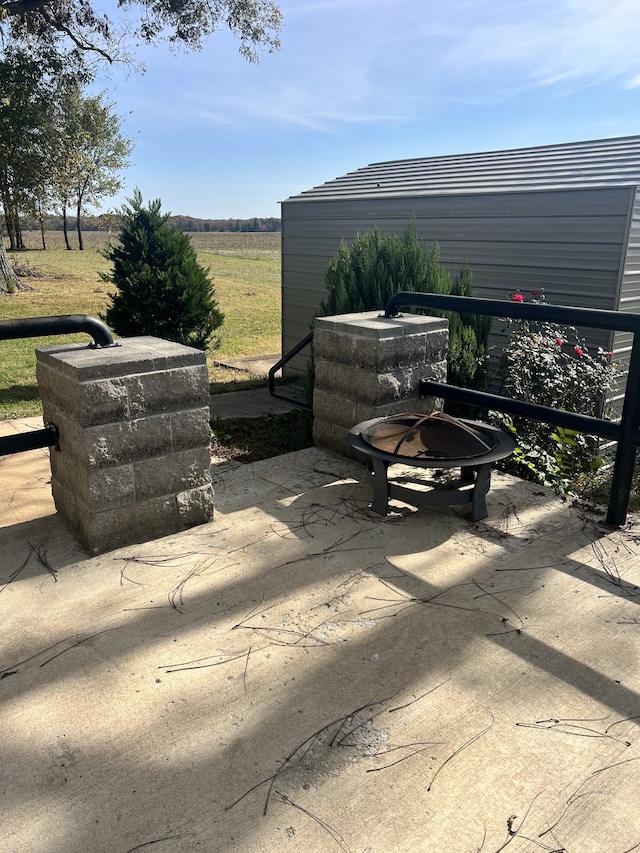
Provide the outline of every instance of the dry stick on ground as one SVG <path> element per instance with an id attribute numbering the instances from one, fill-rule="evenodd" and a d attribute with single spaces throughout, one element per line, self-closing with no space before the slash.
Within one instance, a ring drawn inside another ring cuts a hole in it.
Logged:
<path id="1" fill-rule="evenodd" d="M 55 583 L 57 580 L 57 570 L 54 569 L 49 562 L 47 556 L 46 549 L 43 543 L 38 544 L 37 548 L 30 543 L 28 543 L 32 552 L 38 561 L 48 572 L 53 578 Z"/>
<path id="2" fill-rule="evenodd" d="M 337 726 L 339 732 L 347 720 L 352 719 L 366 709 L 385 704 L 389 699 L 377 701 L 368 703 L 353 711 L 336 719 L 319 729 L 296 746 L 281 763 L 279 768 L 275 773 L 255 784 L 233 802 L 225 807 L 225 812 L 233 808 L 255 790 L 265 784 L 269 785 L 262 815 L 267 815 L 269 801 L 276 779 L 283 773 L 299 765 L 316 741 L 325 733 Z"/>
<path id="3" fill-rule="evenodd" d="M 495 572 L 517 572 L 526 571 L 543 570 L 557 568 L 568 565 L 570 561 L 568 560 L 562 560 L 559 562 L 554 564 L 550 564 L 521 567 L 499 567 L 495 568 Z"/>
<path id="4" fill-rule="evenodd" d="M 331 641 L 314 636 L 314 632 L 327 623 L 333 621 L 333 615 L 329 615 L 312 628 L 307 630 L 299 630 L 283 627 L 262 625 L 264 626 L 242 624 L 234 626 L 231 630 L 238 628 L 252 631 L 265 639 L 269 640 L 272 645 L 289 646 L 289 647 L 298 646 L 304 648 L 335 645 L 343 642 L 342 638 Z M 281 639 L 277 636 L 280 634 L 298 638 L 290 640 Z M 310 643 L 302 643 L 303 639 L 311 641 Z M 275 638 L 272 634 L 276 634 Z"/>
<path id="5" fill-rule="evenodd" d="M 393 708 L 389 709 L 389 713 L 393 713 L 404 709 L 419 701 L 437 690 L 441 687 L 448 683 L 452 679 L 446 679 L 446 680 L 437 685 L 419 696 L 404 704 Z"/>
<path id="6" fill-rule="evenodd" d="M 249 649 L 247 651 L 245 664 L 243 672 L 243 683 L 244 691 L 247 692 L 247 675 L 249 660 L 250 655 L 252 651 L 252 646 L 249 646 Z"/>
<path id="7" fill-rule="evenodd" d="M 8 675 L 16 674 L 18 671 L 18 667 L 33 660 L 39 656 L 64 643 L 73 638 L 74 637 L 66 637 L 26 658 L 21 660 L 14 664 L 7 667 L 0 671 L 0 678 L 4 678 Z"/>
<path id="8" fill-rule="evenodd" d="M 377 579 L 391 591 L 403 600 L 399 602 L 392 602 L 379 607 L 360 612 L 359 616 L 364 616 L 388 609 L 396 608 L 395 612 L 386 616 L 378 616 L 374 618 L 393 618 L 409 607 L 418 604 L 430 604 L 475 613 L 488 615 L 499 618 L 500 614 L 477 607 L 470 607 L 441 601 L 437 599 L 455 589 L 473 585 L 478 586 L 475 582 L 464 582 L 450 586 L 429 597 L 414 597 L 405 595 L 388 584 L 381 578 Z M 376 599 L 368 596 L 369 600 L 389 601 L 389 599 Z M 509 618 L 503 617 L 502 621 L 506 623 Z M 490 595 L 495 598 L 494 594 L 486 593 Z M 515 627 L 514 630 L 522 630 Z M 501 602 L 506 608 L 508 606 Z"/>
<path id="9" fill-rule="evenodd" d="M 163 555 L 144 557 L 131 556 L 119 557 L 114 557 L 114 561 L 123 561 L 127 563 L 131 562 L 154 567 L 163 567 L 168 563 L 178 560 L 184 560 L 194 556 L 200 556 L 201 552 L 195 551 L 190 552 L 186 552 L 174 555 L 162 556 Z"/>
<path id="10" fill-rule="evenodd" d="M 528 807 L 517 829 L 513 830 L 513 823 L 517 818 L 516 814 L 511 816 L 507 819 L 507 831 L 508 835 L 507 839 L 500 847 L 496 849 L 495 853 L 500 853 L 514 841 L 518 837 L 531 842 L 537 846 L 549 851 L 549 853 L 554 853 L 551 849 L 546 847 L 539 842 L 521 835 L 521 831 L 532 808 L 536 800 L 540 794 L 536 795 Z M 562 853 L 563 849 L 555 852 L 556 853 Z"/>
<path id="11" fill-rule="evenodd" d="M 636 757 L 611 764 L 592 772 L 590 776 L 586 778 L 570 796 L 567 800 L 565 806 L 557 819 L 545 830 L 537 835 L 540 838 L 552 831 L 557 827 L 571 807 L 576 801 L 584 797 L 589 796 L 598 792 L 592 791 L 581 792 L 585 785 L 595 776 L 625 764 L 640 760 L 640 758 Z"/>
<path id="12" fill-rule="evenodd" d="M 576 723 L 602 721 L 608 719 L 609 715 L 605 717 L 597 718 L 555 718 L 527 723 L 517 722 L 516 727 L 525 727 L 545 730 L 580 737 L 611 739 L 622 744 L 626 747 L 631 746 L 631 742 L 617 737 L 613 735 L 608 734 L 608 729 L 603 732 L 584 726 L 578 725 Z"/>
<path id="13" fill-rule="evenodd" d="M 120 586 L 123 586 L 123 579 L 142 587 L 144 585 L 129 577 L 126 573 L 129 563 L 144 565 L 155 567 L 164 567 L 167 563 L 171 563 L 177 560 L 182 561 L 194 556 L 198 556 L 199 552 L 194 551 L 163 557 L 137 557 L 133 556 L 123 557 L 116 557 L 115 560 L 123 562 L 124 564 L 120 572 Z"/>
<path id="14" fill-rule="evenodd" d="M 0 671 L 0 679 L 17 673 L 20 666 L 33 660 L 43 654 L 75 638 L 76 635 L 64 638 L 24 659 Z M 76 647 L 89 640 L 102 635 L 122 628 L 127 626 L 121 625 L 108 628 L 87 636 L 73 643 L 69 646 L 46 660 L 40 664 L 40 669 L 66 652 Z"/>
<path id="15" fill-rule="evenodd" d="M 493 714 L 491 714 L 491 723 L 484 729 L 480 732 L 476 734 L 455 750 L 438 768 L 432 778 L 427 788 L 427 792 L 431 791 L 433 785 L 436 779 L 446 765 L 450 762 L 462 752 L 486 734 L 492 726 L 494 722 Z"/>
<path id="16" fill-rule="evenodd" d="M 613 572 L 606 561 L 607 555 L 600 542 L 594 541 L 591 545 L 592 550 L 596 558 L 602 569 L 616 586 L 621 586 L 622 580 L 614 559 L 611 556 L 610 561 L 613 567 Z"/>
<path id="17" fill-rule="evenodd" d="M 321 646 L 330 646 L 342 642 L 341 640 L 337 640 L 330 642 L 313 637 L 310 632 L 284 628 L 263 626 L 254 626 L 249 625 L 241 627 L 254 632 L 258 636 L 269 641 L 270 645 L 291 647 L 296 646 L 303 648 L 311 648 Z M 287 640 L 278 638 L 278 634 L 289 635 L 298 639 Z M 301 643 L 305 639 L 311 640 L 309 643 Z"/>
<path id="18" fill-rule="evenodd" d="M 397 759 L 392 762 L 381 767 L 367 769 L 366 773 L 373 773 L 388 769 L 409 759 L 417 755 L 421 755 L 429 751 L 427 748 L 434 745 L 442 745 L 442 741 L 437 742 L 418 742 L 409 744 L 405 744 L 390 748 L 382 753 L 376 753 L 374 757 L 378 757 L 382 755 L 388 755 L 399 750 L 408 749 L 418 746 L 424 747 L 412 752 Z"/>
<path id="19" fill-rule="evenodd" d="M 185 837 L 182 835 L 168 835 L 162 837 L 145 842 L 139 844 L 134 847 L 129 849 L 126 853 L 134 853 L 134 851 L 140 850 L 151 845 L 159 843 L 168 840 L 179 839 Z"/>
<path id="20" fill-rule="evenodd" d="M 9 579 L 0 589 L 0 593 L 4 591 L 20 574 L 27 565 L 31 557 L 32 552 L 31 550 L 25 559 L 22 564 L 9 575 Z"/>
<path id="21" fill-rule="evenodd" d="M 339 539 L 319 552 L 309 553 L 297 558 L 294 558 L 275 565 L 263 572 L 261 576 L 263 579 L 273 572 L 281 569 L 293 566 L 299 563 L 318 558 L 324 558 L 334 553 L 343 554 L 353 552 L 363 552 L 367 550 L 377 550 L 379 546 L 369 546 L 365 545 L 352 548 L 341 548 L 340 546 L 360 535 L 362 530 L 349 536 Z"/>
<path id="22" fill-rule="evenodd" d="M 614 722 L 605 730 L 607 734 L 613 727 L 614 727 L 623 723 L 627 722 L 631 722 L 635 720 L 640 720 L 640 715 L 635 715 L 633 716 L 624 718 Z"/>
<path id="23" fill-rule="evenodd" d="M 82 638 L 66 648 L 49 658 L 39 665 L 41 668 L 62 655 L 63 654 L 90 640 L 102 635 L 108 633 L 118 630 L 127 626 L 121 625 L 105 629 Z"/>
<path id="24" fill-rule="evenodd" d="M 483 838 L 479 847 L 477 848 L 476 849 L 475 853 L 482 853 L 486 839 L 487 832 L 486 825 L 483 825 Z"/>
<path id="25" fill-rule="evenodd" d="M 632 584 L 625 582 L 618 568 L 614 557 L 607 554 L 601 543 L 596 541 L 591 544 L 592 550 L 602 570 L 611 583 L 627 596 L 634 598 L 640 594 L 640 588 L 636 584 Z"/>
<path id="26" fill-rule="evenodd" d="M 247 620 L 255 616 L 261 615 L 262 613 L 266 612 L 276 606 L 275 604 L 269 605 L 261 610 L 257 610 L 258 607 L 266 601 L 266 594 L 267 593 L 263 592 L 263 596 L 260 602 L 253 608 L 249 612 L 244 618 L 229 630 L 234 630 L 240 627 L 243 627 Z"/>
<path id="27" fill-rule="evenodd" d="M 181 581 L 169 591 L 168 596 L 169 603 L 172 608 L 181 612 L 180 607 L 184 606 L 184 588 L 189 581 L 206 574 L 216 574 L 227 570 L 239 564 L 236 563 L 226 563 L 212 573 L 210 570 L 215 563 L 219 561 L 220 557 L 216 555 L 207 557 L 188 571 Z"/>
<path id="28" fill-rule="evenodd" d="M 177 672 L 195 670 L 220 666 L 238 660 L 244 659 L 248 657 L 248 652 L 243 650 L 242 653 L 222 655 L 212 655 L 182 663 L 158 666 L 157 669 L 163 669 L 168 674 Z M 250 647 L 249 651 L 258 652 L 270 647 L 264 646 L 256 649 Z M 215 658 L 224 658 L 221 660 L 212 660 Z"/>
<path id="29" fill-rule="evenodd" d="M 511 612 L 519 623 L 519 625 L 514 626 L 514 630 L 518 633 L 520 633 L 524 627 L 524 622 L 517 612 L 507 604 L 495 593 L 483 589 L 478 582 L 472 579 L 472 583 L 481 591 L 482 595 L 489 596 L 501 605 Z M 507 616 L 502 620 L 505 624 L 510 621 Z M 477 596 L 475 600 L 476 600 L 481 596 Z"/>
<path id="30" fill-rule="evenodd" d="M 350 849 L 342 836 L 338 832 L 317 816 L 308 810 L 298 805 L 285 795 L 276 790 L 276 793 L 280 798 L 282 802 L 293 807 L 309 817 L 320 825 L 332 838 L 344 853 L 350 853 Z"/>
<path id="31" fill-rule="evenodd" d="M 9 579 L 0 589 L 0 593 L 11 583 L 17 578 L 27 565 L 32 555 L 35 556 L 36 560 L 44 567 L 57 583 L 57 571 L 50 564 L 47 557 L 46 549 L 43 543 L 39 543 L 36 549 L 30 542 L 26 542 L 29 546 L 30 550 L 29 554 L 20 566 L 9 575 Z"/>

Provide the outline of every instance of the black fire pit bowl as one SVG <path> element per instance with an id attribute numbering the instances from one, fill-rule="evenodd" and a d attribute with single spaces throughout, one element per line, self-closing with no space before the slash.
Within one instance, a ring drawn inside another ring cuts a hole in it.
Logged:
<path id="1" fill-rule="evenodd" d="M 471 504 L 471 515 L 474 522 L 487 517 L 486 496 L 490 487 L 492 462 L 510 456 L 515 446 L 512 439 L 500 430 L 485 423 L 454 418 L 438 411 L 430 415 L 407 413 L 365 421 L 353 427 L 348 433 L 347 440 L 353 447 L 367 456 L 369 476 L 373 487 L 372 509 L 382 515 L 389 514 L 389 499 L 396 499 L 415 506 L 445 506 Z M 388 468 L 393 464 L 423 468 L 445 469 L 460 468 L 460 479 L 449 483 L 444 487 L 432 480 L 430 490 L 424 490 L 425 480 L 419 480 L 421 488 L 402 485 L 389 480 Z"/>

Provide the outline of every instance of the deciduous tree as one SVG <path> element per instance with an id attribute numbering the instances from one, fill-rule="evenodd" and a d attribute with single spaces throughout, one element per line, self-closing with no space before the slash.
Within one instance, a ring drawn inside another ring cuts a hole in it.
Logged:
<path id="1" fill-rule="evenodd" d="M 111 61 L 127 58 L 125 44 L 140 41 L 151 44 L 165 41 L 179 48 L 200 50 L 209 35 L 223 28 L 230 30 L 240 41 L 240 53 L 250 61 L 257 61 L 262 50 L 271 52 L 279 48 L 279 33 L 281 25 L 281 12 L 273 0 L 120 0 L 117 7 L 122 13 L 122 21 L 115 21 L 88 0 L 0 0 L 0 31 L 21 37 L 29 33 L 50 44 L 62 38 L 71 43 L 80 53 L 91 52 Z"/>
<path id="2" fill-rule="evenodd" d="M 85 57 L 93 55 L 108 61 L 131 61 L 131 46 L 141 42 L 152 44 L 167 42 L 179 49 L 200 49 L 211 34 L 226 27 L 239 41 L 239 51 L 248 61 L 257 62 L 263 51 L 272 52 L 280 48 L 279 36 L 282 19 L 280 9 L 273 0 L 119 0 L 117 8 L 123 17 L 115 21 L 88 0 L 0 0 L 0 42 L 3 48 L 13 40 L 32 50 L 35 42 L 41 57 L 50 54 L 53 65 L 57 56 L 63 56 L 66 70 L 86 79 L 92 74 Z M 4 240 L 0 238 L 0 268 L 8 268 Z"/>
<path id="3" fill-rule="evenodd" d="M 87 205 L 96 204 L 103 198 L 114 195 L 123 185 L 118 173 L 126 167 L 133 146 L 132 141 L 120 133 L 121 119 L 113 110 L 115 105 L 104 101 L 104 93 L 97 96 L 84 97 L 79 87 L 72 87 L 60 101 L 58 109 L 59 135 L 65 141 L 63 154 L 56 163 L 52 181 L 62 211 L 66 245 L 70 248 L 66 223 L 67 207 L 73 202 L 76 209 L 76 223 L 79 248 L 83 250 L 82 229 L 82 215 Z"/>

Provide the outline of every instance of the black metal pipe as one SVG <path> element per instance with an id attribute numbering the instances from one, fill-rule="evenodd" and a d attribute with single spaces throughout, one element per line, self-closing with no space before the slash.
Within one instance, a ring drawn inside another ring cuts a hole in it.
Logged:
<path id="1" fill-rule="evenodd" d="M 59 437 L 58 430 L 56 426 L 52 424 L 46 424 L 44 429 L 0 437 L 0 456 L 51 446 L 57 445 Z"/>
<path id="2" fill-rule="evenodd" d="M 443 311 L 455 311 L 462 314 L 475 314 L 543 322 L 547 321 L 565 325 L 627 331 L 635 333 L 640 332 L 640 315 L 614 311 L 542 304 L 536 304 L 499 300 L 424 293 L 400 292 L 392 296 L 387 303 L 384 316 L 390 318 L 397 316 L 400 307 L 405 306 Z"/>
<path id="3" fill-rule="evenodd" d="M 93 337 L 95 347 L 102 348 L 117 346 L 109 329 L 103 322 L 91 316 L 82 314 L 0 320 L 0 340 L 68 334 L 85 332 Z"/>
<path id="4" fill-rule="evenodd" d="M 466 389 L 426 379 L 420 381 L 420 396 L 436 396 L 481 407 L 541 421 L 584 433 L 596 435 L 616 441 L 621 440 L 622 430 L 619 423 L 530 403 L 485 392 Z"/>
<path id="5" fill-rule="evenodd" d="M 621 435 L 617 448 L 608 507 L 607 523 L 616 526 L 624 524 L 631 492 L 636 456 L 636 445 L 640 444 L 638 437 L 640 429 L 640 336 L 635 335 L 630 361 L 621 420 Z"/>
<path id="6" fill-rule="evenodd" d="M 275 375 L 282 367 L 303 349 L 311 343 L 313 339 L 313 331 L 311 331 L 297 344 L 277 361 L 268 372 L 268 387 L 270 395 L 276 399 L 306 411 L 313 412 L 312 406 L 302 401 L 293 399 L 280 394 L 275 391 Z"/>

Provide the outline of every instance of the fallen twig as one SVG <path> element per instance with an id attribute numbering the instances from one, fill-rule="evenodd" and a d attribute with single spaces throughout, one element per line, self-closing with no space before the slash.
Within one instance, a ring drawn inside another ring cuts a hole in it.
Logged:
<path id="1" fill-rule="evenodd" d="M 446 765 L 456 757 L 463 751 L 474 743 L 487 733 L 493 724 L 494 720 L 493 714 L 491 717 L 491 723 L 484 729 L 480 732 L 476 734 L 455 750 L 438 768 L 432 778 L 427 788 L 427 792 L 431 791 L 433 785 L 436 779 Z"/>
<path id="2" fill-rule="evenodd" d="M 162 842 L 167 840 L 178 839 L 184 837 L 184 836 L 180 834 L 178 835 L 168 835 L 139 844 L 134 847 L 129 849 L 126 853 L 132 853 L 145 847 Z"/>
<path id="3" fill-rule="evenodd" d="M 350 853 L 350 849 L 342 836 L 334 829 L 321 819 L 308 810 L 300 806 L 294 802 L 285 795 L 278 791 L 276 791 L 282 802 L 295 808 L 303 813 L 319 824 L 332 838 L 344 853 Z"/>
<path id="4" fill-rule="evenodd" d="M 116 626 L 112 628 L 108 628 L 82 638 L 66 648 L 49 658 L 39 665 L 41 668 L 70 650 L 94 638 L 113 631 L 120 629 L 125 626 Z"/>
<path id="5" fill-rule="evenodd" d="M 452 679 L 446 679 L 446 680 L 437 685 L 419 696 L 404 704 L 393 708 L 389 709 L 389 713 L 393 713 L 406 708 L 419 701 L 437 690 L 441 687 L 448 683 Z"/>
<path id="6" fill-rule="evenodd" d="M 307 754 L 320 737 L 336 727 L 336 732 L 328 746 L 333 745 L 347 721 L 351 720 L 364 711 L 377 705 L 382 705 L 390 700 L 386 699 L 378 702 L 367 703 L 350 713 L 333 720 L 316 731 L 297 745 L 284 759 L 275 773 L 255 784 L 233 802 L 225 807 L 225 811 L 232 809 L 250 794 L 266 783 L 268 787 L 263 812 L 263 817 L 267 814 L 269 803 L 276 780 L 281 774 L 295 767 L 299 767 Z M 351 732 L 347 732 L 346 736 Z"/>

